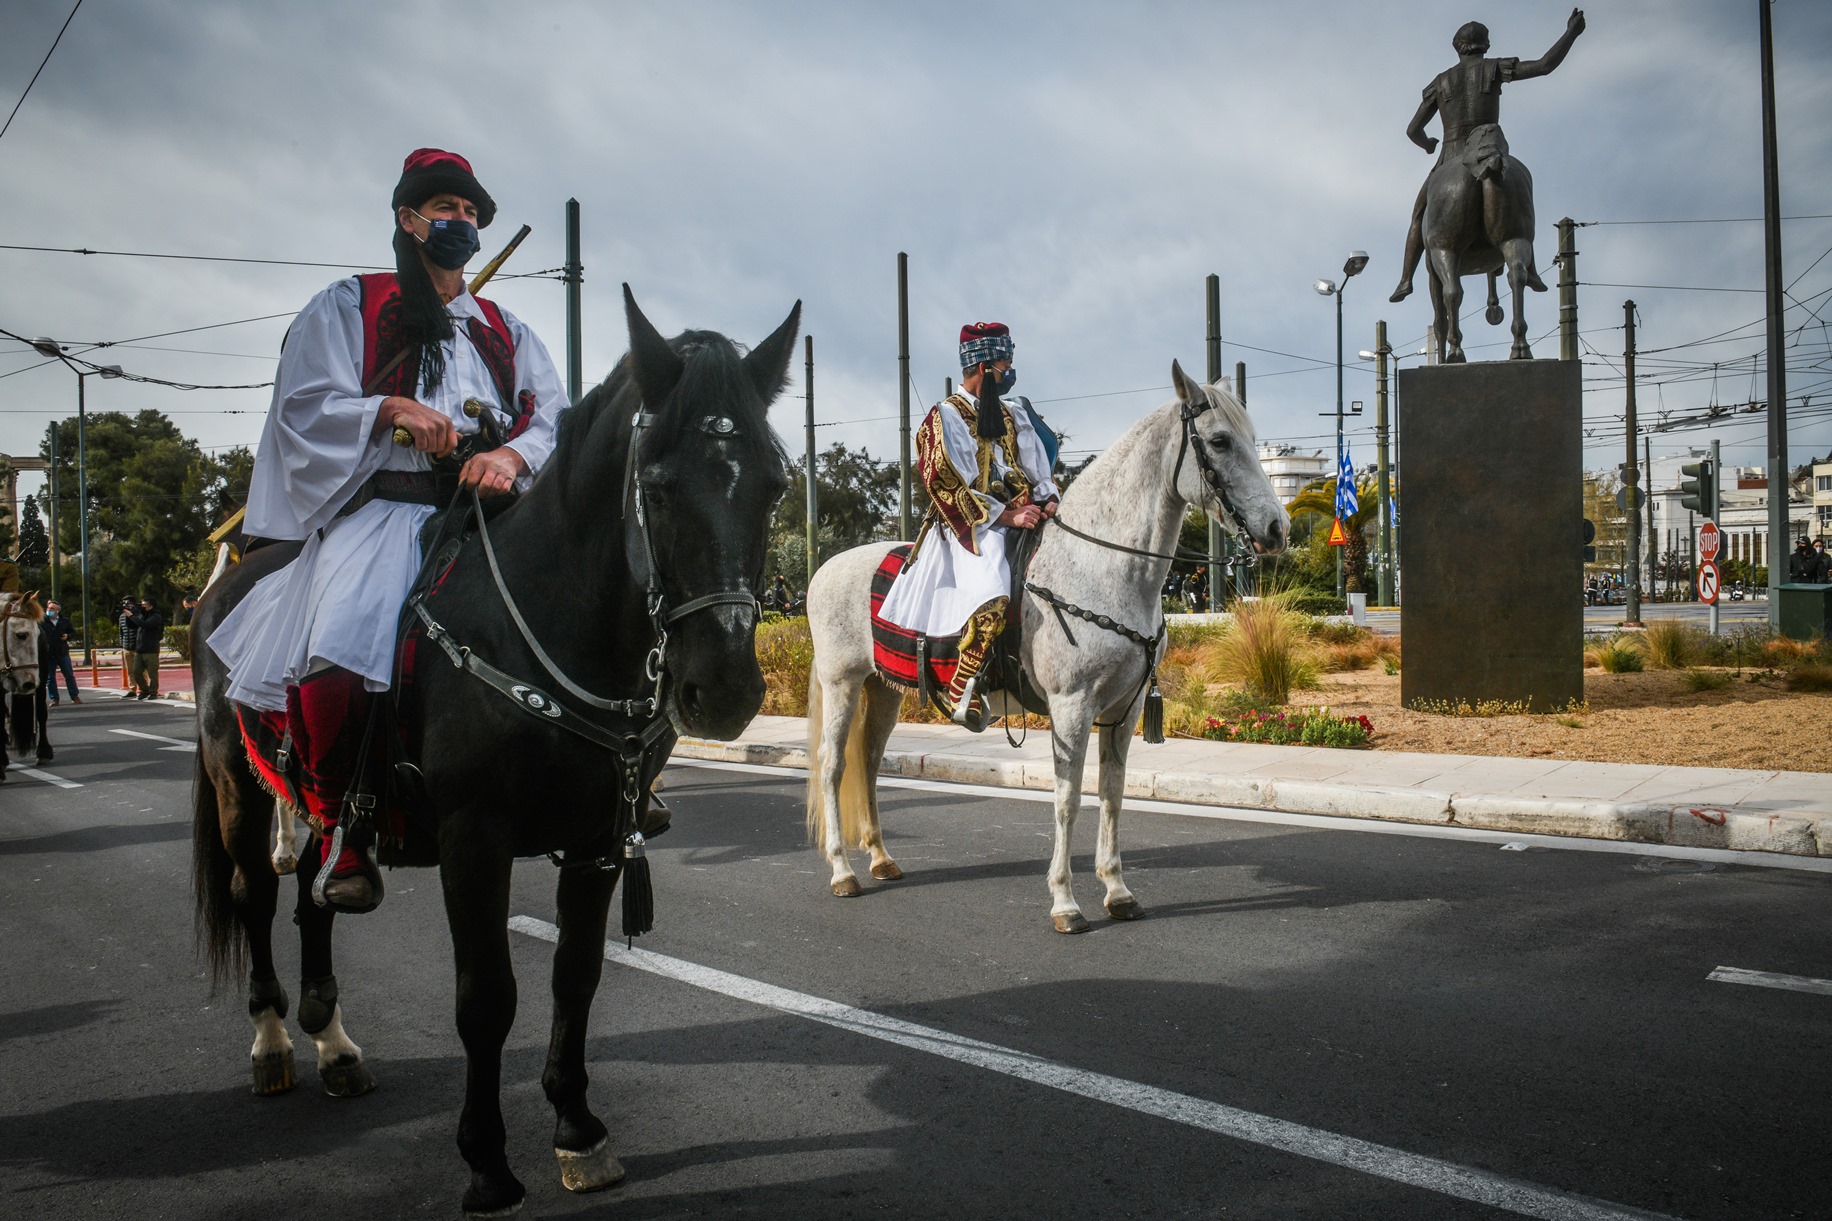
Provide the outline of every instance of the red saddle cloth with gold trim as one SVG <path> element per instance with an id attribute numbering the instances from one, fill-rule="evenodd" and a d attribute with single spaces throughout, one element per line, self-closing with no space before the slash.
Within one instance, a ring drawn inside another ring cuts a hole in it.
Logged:
<path id="1" fill-rule="evenodd" d="M 906 544 L 893 548 L 873 575 L 870 598 L 871 625 L 875 667 L 880 677 L 897 686 L 915 690 L 919 685 L 918 632 L 886 621 L 880 613 L 883 602 L 913 548 Z M 937 690 L 946 691 L 953 680 L 958 664 L 959 635 L 928 638 L 926 651 L 931 684 Z"/>

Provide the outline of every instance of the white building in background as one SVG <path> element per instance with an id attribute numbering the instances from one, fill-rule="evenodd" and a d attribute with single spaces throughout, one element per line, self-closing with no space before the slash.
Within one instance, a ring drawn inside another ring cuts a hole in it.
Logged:
<path id="1" fill-rule="evenodd" d="M 1758 568 L 1768 564 L 1768 480 L 1763 466 L 1728 467 L 1718 477 L 1720 512 L 1717 524 L 1723 536 L 1719 561 L 1743 560 Z M 1672 555 L 1695 561 L 1698 515 L 1681 505 L 1681 466 L 1710 458 L 1708 446 L 1653 458 L 1647 481 L 1653 510 L 1653 543 L 1660 556 Z M 1794 539 L 1811 532 L 1808 526 L 1817 511 L 1809 490 L 1815 481 L 1800 479 L 1791 484 L 1788 505 L 1787 552 L 1792 550 Z M 1832 479 L 1828 479 L 1827 506 L 1832 510 Z M 1824 472 L 1832 477 L 1832 464 L 1827 464 Z"/>
<path id="2" fill-rule="evenodd" d="M 1832 544 L 1832 452 L 1824 460 L 1813 462 L 1811 469 L 1811 497 L 1812 527 L 1809 533 Z"/>
<path id="3" fill-rule="evenodd" d="M 1258 450 L 1259 461 L 1282 504 L 1287 504 L 1307 485 L 1318 480 L 1331 478 L 1335 459 L 1321 450 L 1304 451 L 1293 445 L 1277 443 L 1261 443 Z"/>

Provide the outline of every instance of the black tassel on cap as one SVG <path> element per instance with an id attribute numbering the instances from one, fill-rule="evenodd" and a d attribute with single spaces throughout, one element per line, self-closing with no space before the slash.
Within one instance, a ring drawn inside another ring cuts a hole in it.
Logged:
<path id="1" fill-rule="evenodd" d="M 627 939 L 644 934 L 653 928 L 654 906 L 649 864 L 646 857 L 644 836 L 638 831 L 633 831 L 625 841 L 622 884 L 623 892 L 622 930 Z"/>
<path id="2" fill-rule="evenodd" d="M 982 366 L 982 378 L 976 406 L 977 415 L 976 430 L 978 438 L 989 441 L 1001 441 L 1006 435 L 1004 413 L 996 388 L 1001 373 L 988 362 Z"/>

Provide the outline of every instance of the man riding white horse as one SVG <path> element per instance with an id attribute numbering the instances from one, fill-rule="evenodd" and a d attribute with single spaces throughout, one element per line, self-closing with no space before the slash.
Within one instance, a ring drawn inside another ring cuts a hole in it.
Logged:
<path id="1" fill-rule="evenodd" d="M 262 712 L 285 712 L 292 751 L 300 759 L 305 817 L 320 829 L 328 861 L 316 861 L 318 902 L 342 912 L 371 911 L 383 892 L 368 829 L 346 841 L 334 835 L 355 778 L 357 746 L 376 693 L 391 685 L 397 620 L 420 561 L 419 530 L 450 492 L 433 461 L 472 448 L 457 475 L 457 484 L 491 495 L 525 487 L 553 450 L 558 415 L 568 405 L 558 373 L 539 337 L 509 312 L 468 292 L 462 271 L 497 209 L 462 156 L 421 148 L 408 157 L 392 198 L 396 271 L 336 281 L 305 306 L 288 331 L 253 476 L 245 526 L 250 538 L 303 541 L 299 557 L 262 580 L 210 637 L 209 644 L 229 667 L 231 700 Z M 484 418 L 507 442 L 487 450 L 475 444 Z M 484 405 L 475 419 L 465 409 L 471 399 Z"/>
<path id="2" fill-rule="evenodd" d="M 917 434 L 916 445 L 921 477 L 931 502 L 915 547 L 882 603 L 881 614 L 889 622 L 933 637 L 959 634 L 958 665 L 948 693 L 955 721 L 978 733 L 987 721 L 978 685 L 988 651 L 1005 626 L 1011 582 L 1006 546 L 1008 531 L 1033 529 L 1056 512 L 1060 492 L 1051 477 L 1052 459 L 1037 418 L 1023 399 L 1000 399 L 1015 384 L 1014 345 L 1006 324 L 981 322 L 963 326 L 960 335 L 961 390 L 930 409 Z"/>
<path id="3" fill-rule="evenodd" d="M 1506 143 L 1499 130 L 1499 100 L 1503 84 L 1548 75 L 1560 65 L 1586 23 L 1581 10 L 1573 9 L 1565 32 L 1541 60 L 1523 62 L 1517 58 L 1486 58 L 1490 46 L 1489 31 L 1482 23 L 1471 21 L 1458 30 L 1452 41 L 1460 63 L 1437 76 L 1423 91 L 1422 101 L 1407 129 L 1407 138 L 1428 153 L 1439 152 L 1433 170 L 1462 158 L 1471 135 L 1484 126 L 1494 126 L 1500 155 L 1506 155 Z M 1430 178 L 1422 185 L 1413 210 L 1399 285 L 1389 299 L 1399 303 L 1413 292 L 1413 278 L 1424 248 L 1422 227 Z M 1443 146 L 1440 152 L 1438 139 L 1425 135 L 1425 127 L 1434 114 L 1442 120 Z M 1531 269 L 1528 286 L 1540 292 L 1547 288 Z M 1497 189 L 1492 178 L 1484 176 L 1485 199 Z"/>

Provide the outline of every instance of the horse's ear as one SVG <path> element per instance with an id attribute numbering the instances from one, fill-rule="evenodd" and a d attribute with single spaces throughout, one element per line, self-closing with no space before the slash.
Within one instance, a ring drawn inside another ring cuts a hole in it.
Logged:
<path id="1" fill-rule="evenodd" d="M 629 284 L 623 283 L 623 290 L 630 341 L 630 355 L 635 380 L 645 405 L 652 411 L 658 409 L 672 392 L 684 370 L 684 364 L 636 304 Z"/>
<path id="2" fill-rule="evenodd" d="M 799 299 L 794 305 L 783 323 L 768 337 L 748 353 L 743 359 L 742 364 L 755 389 L 766 405 L 774 401 L 787 381 L 787 373 L 799 327 L 799 320 L 802 304 Z"/>
<path id="3" fill-rule="evenodd" d="M 1209 402 L 1206 392 L 1198 382 L 1191 378 L 1182 370 L 1178 361 L 1173 358 L 1172 373 L 1173 385 L 1178 398 L 1181 403 L 1192 406 L 1207 406 Z"/>

